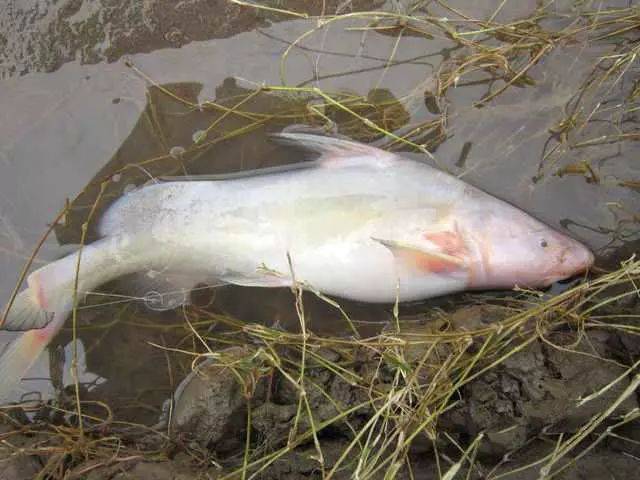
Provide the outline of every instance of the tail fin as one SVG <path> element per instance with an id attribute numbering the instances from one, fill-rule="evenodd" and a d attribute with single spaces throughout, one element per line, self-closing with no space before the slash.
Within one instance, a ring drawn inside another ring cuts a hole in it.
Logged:
<path id="1" fill-rule="evenodd" d="M 52 320 L 52 314 L 44 310 L 40 305 L 35 294 L 31 288 L 27 288 L 16 296 L 8 312 L 6 312 L 6 317 L 1 329 L 11 331 L 22 331 L 43 328 Z"/>
<path id="2" fill-rule="evenodd" d="M 28 288 L 17 295 L 6 315 L 4 324 L 0 325 L 0 330 L 23 331 L 44 328 L 61 310 L 68 310 L 73 302 L 76 272 L 79 280 L 77 285 L 79 294 L 115 277 L 122 273 L 127 273 L 127 267 L 136 267 L 135 263 L 129 261 L 122 264 L 116 260 L 120 252 L 119 248 L 122 242 L 103 239 L 86 246 L 82 250 L 81 264 L 78 270 L 79 251 L 50 263 L 31 273 L 27 278 Z"/>
<path id="3" fill-rule="evenodd" d="M 85 246 L 77 252 L 49 264 L 31 273 L 27 280 L 29 287 L 18 295 L 8 313 L 5 325 L 0 328 L 16 330 L 28 330 L 10 344 L 0 356 L 0 399 L 6 398 L 19 381 L 27 372 L 63 325 L 73 306 L 76 295 L 81 295 L 112 279 L 146 268 L 158 259 L 162 259 L 163 248 L 151 248 L 147 236 L 141 236 L 135 243 L 127 235 L 104 238 Z M 45 328 L 38 328 L 50 322 Z"/>
<path id="4" fill-rule="evenodd" d="M 44 328 L 34 330 L 30 330 L 22 334 L 10 344 L 0 357 L 0 401 L 5 400 L 8 396 L 17 386 L 20 381 L 28 372 L 43 351 L 64 324 L 68 312 L 61 312 L 60 314 L 56 313 L 52 321 Z"/>
<path id="5" fill-rule="evenodd" d="M 64 324 L 69 312 L 69 304 L 73 302 L 67 298 L 64 289 L 69 282 L 66 276 L 57 274 L 69 261 L 70 256 L 53 263 L 33 272 L 28 278 L 29 287 L 18 294 L 9 308 L 5 313 L 5 321 L 1 328 L 5 330 L 20 331 L 25 331 L 7 346 L 0 356 L 0 403 L 6 401 L 22 379 L 28 372 L 43 351 L 52 340 Z M 49 283 L 42 283 L 43 275 Z M 48 285 L 52 286 L 45 289 Z"/>
<path id="6" fill-rule="evenodd" d="M 11 343 L 0 356 L 0 402 L 6 399 L 62 327 L 73 305 L 75 281 L 79 253 L 75 253 L 51 263 L 31 273 L 27 280 L 29 287 L 17 295 L 6 316 L 5 323 L 1 328 L 8 330 L 28 330 Z M 119 252 L 118 248 L 121 243 L 115 242 L 111 244 L 103 239 L 85 247 L 82 252 L 81 267 L 78 273 L 78 291 L 89 290 L 123 272 L 127 273 L 126 268 L 130 264 L 121 265 L 110 257 Z"/>

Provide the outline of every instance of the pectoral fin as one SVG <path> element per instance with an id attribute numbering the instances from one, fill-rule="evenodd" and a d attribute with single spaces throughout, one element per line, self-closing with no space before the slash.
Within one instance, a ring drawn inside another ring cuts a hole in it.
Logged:
<path id="1" fill-rule="evenodd" d="M 454 230 L 447 230 L 431 232 L 427 232 L 423 235 L 425 239 L 434 244 L 442 252 L 452 256 L 459 257 L 465 254 L 467 250 L 463 239 L 455 226 Z"/>
<path id="2" fill-rule="evenodd" d="M 376 238 L 371 238 L 388 248 L 393 254 L 396 259 L 402 266 L 411 270 L 416 270 L 425 273 L 451 273 L 459 271 L 464 271 L 466 267 L 465 261 L 458 257 L 441 251 L 422 248 L 400 242 L 387 240 Z"/>

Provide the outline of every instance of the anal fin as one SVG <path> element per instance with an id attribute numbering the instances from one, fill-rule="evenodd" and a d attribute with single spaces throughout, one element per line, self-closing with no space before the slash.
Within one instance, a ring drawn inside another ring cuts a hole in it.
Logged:
<path id="1" fill-rule="evenodd" d="M 272 288 L 281 287 L 290 287 L 292 283 L 291 277 L 290 276 L 268 268 L 265 265 L 256 270 L 253 274 L 242 274 L 230 272 L 226 275 L 221 276 L 220 280 L 226 283 L 240 286 Z"/>

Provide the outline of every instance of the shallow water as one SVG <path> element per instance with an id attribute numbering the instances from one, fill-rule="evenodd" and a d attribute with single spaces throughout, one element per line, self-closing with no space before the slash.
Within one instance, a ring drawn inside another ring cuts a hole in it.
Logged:
<path id="1" fill-rule="evenodd" d="M 0 304 L 8 299 L 26 259 L 68 198 L 76 197 L 90 181 L 101 181 L 128 165 L 162 157 L 159 161 L 126 170 L 105 188 L 101 208 L 130 188 L 164 174 L 228 172 L 296 161 L 298 153 L 270 145 L 265 134 L 312 118 L 302 113 L 307 97 L 260 93 L 241 106 L 244 110 L 257 113 L 292 112 L 291 118 L 268 122 L 244 135 L 175 159 L 168 154 L 173 147 L 193 148 L 194 135 L 222 116 L 219 110 L 189 106 L 151 86 L 148 79 L 196 105 L 212 101 L 232 107 L 261 85 L 281 85 L 280 58 L 292 41 L 316 26 L 315 20 L 290 20 L 261 26 L 225 39 L 192 42 L 176 49 L 162 49 L 109 63 L 86 65 L 68 63 L 52 73 L 36 73 L 1 81 L 0 101 Z M 433 150 L 439 165 L 492 194 L 509 201 L 591 246 L 602 263 L 638 240 L 636 213 L 640 206 L 640 192 L 620 183 L 639 180 L 639 145 L 631 142 L 588 146 L 545 157 L 556 144 L 552 130 L 564 116 L 567 107 L 607 46 L 578 43 L 557 49 L 527 73 L 536 81 L 534 86 L 512 87 L 482 108 L 473 107 L 494 86 L 478 77 L 464 77 L 449 93 L 447 138 Z M 347 30 L 363 21 L 339 21 L 305 38 L 289 55 L 283 66 L 287 85 L 317 87 L 329 92 L 344 92 L 387 101 L 402 100 L 386 127 L 407 132 L 413 125 L 438 118 L 423 93 L 435 87 L 435 76 L 444 61 L 458 54 L 458 47 L 446 37 L 428 38 Z M 182 348 L 184 330 L 156 328 L 182 322 L 181 313 L 148 311 L 140 300 L 134 300 L 126 282 L 111 286 L 125 297 L 90 296 L 90 305 L 82 309 L 80 337 L 87 354 L 81 381 L 90 383 L 97 398 L 121 400 L 120 416 L 151 422 L 171 390 L 184 374 L 172 356 L 148 342 Z M 295 328 L 297 321 L 291 292 L 225 287 L 212 291 L 202 290 L 202 303 L 214 302 L 208 308 L 246 321 Z M 95 184 L 77 199 L 64 225 L 59 225 L 36 259 L 36 265 L 60 255 L 59 243 L 77 243 L 80 229 L 99 193 Z M 349 334 L 349 329 L 337 310 L 308 294 L 309 325 L 317 333 Z M 623 124 L 627 131 L 637 130 L 637 114 L 616 120 L 604 107 L 579 135 L 586 140 L 612 134 Z M 392 307 L 373 307 L 346 302 L 344 307 L 366 334 L 377 330 L 369 325 L 391 320 Z M 624 102 L 638 68 L 632 65 L 619 83 L 584 100 L 588 110 L 604 98 L 608 106 Z M 22 387 L 51 394 L 49 358 L 45 354 Z M 252 123 L 231 113 L 206 139 L 213 139 Z M 563 168 L 585 161 L 597 172 L 598 182 L 589 182 L 584 174 L 557 175 Z M 456 302 L 459 297 L 449 297 L 400 310 L 412 318 L 438 304 Z M 504 18 L 526 14 L 536 2 L 521 2 L 500 12 Z M 495 2 L 476 3 L 472 15 L 487 17 L 495 8 Z M 340 123 L 342 134 L 357 132 L 339 121 L 345 117 L 335 112 L 324 112 Z M 56 343 L 66 346 L 71 334 L 64 332 Z"/>

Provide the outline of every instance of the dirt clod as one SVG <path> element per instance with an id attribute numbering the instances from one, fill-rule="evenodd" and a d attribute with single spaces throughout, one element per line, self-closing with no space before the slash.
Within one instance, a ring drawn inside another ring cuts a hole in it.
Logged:
<path id="1" fill-rule="evenodd" d="M 486 455 L 499 457 L 514 449 L 525 445 L 528 439 L 545 429 L 573 433 L 592 417 L 607 408 L 622 392 L 629 382 L 626 378 L 582 406 L 578 406 L 579 400 L 598 391 L 615 380 L 626 371 L 621 365 L 592 356 L 600 354 L 612 357 L 607 348 L 608 335 L 595 334 L 574 346 L 564 348 L 560 345 L 553 347 L 541 341 L 534 342 L 525 349 L 512 355 L 499 367 L 473 381 L 463 389 L 463 398 L 459 406 L 443 416 L 442 425 L 447 425 L 456 431 L 474 436 L 484 431 L 489 441 L 480 449 Z M 636 397 L 628 397 L 619 407 L 615 414 L 624 415 L 639 406 Z"/>
<path id="2" fill-rule="evenodd" d="M 176 391 L 174 408 L 171 415 L 171 428 L 186 440 L 195 441 L 203 447 L 213 446 L 218 449 L 237 447 L 246 424 L 247 399 L 240 383 L 232 371 L 233 366 L 223 366 L 216 358 L 203 363 L 183 381 Z M 234 358 L 240 358 L 244 353 L 243 348 L 231 348 L 222 352 L 227 362 L 233 362 Z M 262 385 L 254 395 L 257 402 L 262 396 Z"/>
<path id="3" fill-rule="evenodd" d="M 0 480 L 32 480 L 41 470 L 43 466 L 39 457 L 34 455 L 21 454 L 17 454 L 3 462 L 0 471 Z"/>

